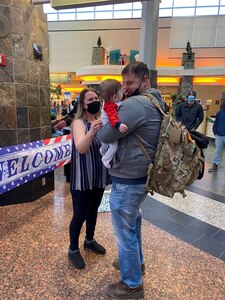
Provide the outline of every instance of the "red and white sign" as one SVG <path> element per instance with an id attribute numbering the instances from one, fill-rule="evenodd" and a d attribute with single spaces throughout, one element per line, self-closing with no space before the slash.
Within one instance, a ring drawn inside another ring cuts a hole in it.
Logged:
<path id="1" fill-rule="evenodd" d="M 0 66 L 6 66 L 6 55 L 4 54 L 0 54 Z"/>

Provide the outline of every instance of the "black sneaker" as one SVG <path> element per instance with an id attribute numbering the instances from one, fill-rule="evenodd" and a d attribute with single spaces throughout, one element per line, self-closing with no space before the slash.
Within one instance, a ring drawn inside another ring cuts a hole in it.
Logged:
<path id="1" fill-rule="evenodd" d="M 106 293 L 109 297 L 119 299 L 139 299 L 144 297 L 144 291 L 143 286 L 142 284 L 135 288 L 131 288 L 122 281 L 112 284 L 109 285 L 106 290 Z"/>
<path id="2" fill-rule="evenodd" d="M 79 250 L 77 250 L 73 251 L 69 249 L 68 256 L 71 262 L 75 268 L 79 269 L 83 269 L 85 267 L 85 263 L 81 255 Z"/>
<path id="3" fill-rule="evenodd" d="M 112 265 L 115 269 L 120 270 L 118 259 L 115 259 L 112 264 Z M 141 264 L 142 275 L 146 274 L 145 273 L 145 263 Z"/>
<path id="4" fill-rule="evenodd" d="M 94 240 L 93 241 L 89 241 L 85 240 L 84 243 L 84 248 L 87 249 L 88 249 L 98 254 L 105 254 L 106 252 L 105 248 L 98 243 Z"/>

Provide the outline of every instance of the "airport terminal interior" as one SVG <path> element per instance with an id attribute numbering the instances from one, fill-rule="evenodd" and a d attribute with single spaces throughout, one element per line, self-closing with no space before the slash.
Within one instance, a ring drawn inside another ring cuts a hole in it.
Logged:
<path id="1" fill-rule="evenodd" d="M 22 299 L 83 300 L 108 299 L 104 291 L 108 284 L 119 279 L 120 273 L 113 268 L 112 263 L 117 254 L 111 221 L 111 215 L 107 203 L 110 191 L 110 187 L 106 190 L 98 217 L 95 239 L 105 246 L 107 253 L 102 256 L 85 251 L 82 246 L 85 232 L 83 228 L 80 240 L 81 246 L 81 251 L 86 263 L 85 269 L 80 270 L 74 269 L 68 259 L 68 247 L 69 241 L 68 228 L 72 213 L 72 204 L 69 186 L 63 172 L 63 168 L 55 170 L 55 190 L 33 202 L 0 207 L 1 244 L 0 251 L 1 255 L 0 270 L 1 282 L 0 291 L 1 299 Z M 225 295 L 225 183 L 225 154 L 217 174 L 208 173 L 214 150 L 213 141 L 206 150 L 206 169 L 203 179 L 195 182 L 189 189 L 185 198 L 178 194 L 172 199 L 158 195 L 148 196 L 142 206 L 143 222 L 143 248 L 145 256 L 146 272 L 143 279 L 146 300 L 201 300 L 223 300 Z"/>
<path id="2" fill-rule="evenodd" d="M 189 88 L 197 92 L 197 100 L 204 108 L 204 119 L 198 130 L 209 138 L 209 144 L 205 152 L 205 170 L 203 178 L 194 182 L 186 191 L 186 198 L 177 193 L 172 199 L 158 194 L 148 195 L 141 208 L 143 229 L 142 238 L 146 270 L 143 276 L 144 300 L 225 300 L 225 150 L 222 155 L 221 162 L 216 172 L 209 172 L 215 152 L 215 138 L 211 127 L 225 97 L 225 0 L 181 0 L 119 1 L 105 5 L 65 6 L 79 1 L 32 1 L 28 0 L 10 1 L 0 1 L 0 45 L 0 155 L 6 150 L 15 152 L 29 144 L 38 148 L 41 140 L 51 142 L 51 114 L 61 120 L 63 109 L 69 113 L 72 100 L 79 101 L 79 93 L 86 86 L 98 87 L 99 83 L 106 78 L 115 78 L 121 81 L 121 71 L 126 64 L 141 57 L 151 70 L 155 71 L 152 78 L 167 104 L 168 112 L 172 114 L 179 95 L 183 97 Z M 107 186 L 99 209 L 95 237 L 106 249 L 106 255 L 95 254 L 83 248 L 85 226 L 80 235 L 80 249 L 86 264 L 84 269 L 76 270 L 68 259 L 69 225 L 73 211 L 68 170 L 69 160 L 40 177 L 4 192 L 6 184 L 1 180 L 7 174 L 3 172 L 4 157 L 0 157 L 0 300 L 108 300 L 105 290 L 108 284 L 120 280 L 120 272 L 111 265 L 117 257 L 117 250 L 113 231 L 109 201 L 111 186 Z M 153 17 L 157 16 L 157 22 L 143 14 L 147 12 Z M 154 30 L 144 28 L 143 19 Z M 62 133 L 67 134 L 71 131 L 66 128 Z M 53 141 L 60 142 L 60 136 Z"/>

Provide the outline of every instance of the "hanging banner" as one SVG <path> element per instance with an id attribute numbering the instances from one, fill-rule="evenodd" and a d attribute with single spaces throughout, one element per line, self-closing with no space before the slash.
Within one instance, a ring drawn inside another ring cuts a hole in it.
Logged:
<path id="1" fill-rule="evenodd" d="M 0 194 L 6 192 L 27 182 L 45 174 L 70 162 L 71 156 L 71 134 L 68 135 L 60 136 L 59 137 L 42 140 L 19 145 L 0 148 Z"/>

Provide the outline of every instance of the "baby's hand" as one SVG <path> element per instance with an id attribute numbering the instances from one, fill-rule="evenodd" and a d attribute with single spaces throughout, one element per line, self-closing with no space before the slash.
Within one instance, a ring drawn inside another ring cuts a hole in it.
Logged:
<path id="1" fill-rule="evenodd" d="M 119 131 L 122 133 L 125 133 L 128 129 L 128 128 L 125 124 L 121 123 L 119 127 Z"/>

